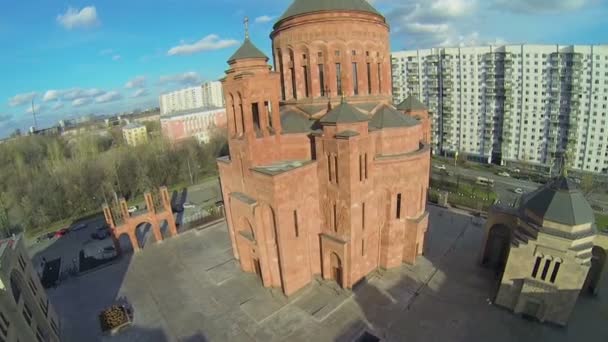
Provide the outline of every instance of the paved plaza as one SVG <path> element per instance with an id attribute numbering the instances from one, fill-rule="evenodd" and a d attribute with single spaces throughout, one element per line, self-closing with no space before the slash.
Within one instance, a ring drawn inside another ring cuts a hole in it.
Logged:
<path id="1" fill-rule="evenodd" d="M 319 280 L 287 300 L 278 290 L 264 289 L 255 275 L 242 273 L 232 255 L 227 229 L 224 223 L 199 231 L 191 231 L 158 244 L 151 244 L 137 255 L 124 257 L 120 262 L 89 274 L 68 280 L 55 289 L 49 290 L 49 295 L 61 319 L 64 341 L 352 341 L 366 331 L 387 341 L 566 341 L 593 339 L 604 342 L 608 337 L 608 285 L 603 284 L 603 297 L 581 297 L 567 328 L 544 325 L 523 319 L 489 303 L 496 284 L 492 272 L 478 267 L 477 260 L 482 237 L 482 225 L 470 217 L 431 207 L 430 225 L 424 257 L 419 257 L 415 266 L 404 265 L 396 269 L 373 273 L 352 291 L 342 290 L 332 283 Z M 115 337 L 102 336 L 96 314 L 119 297 L 126 297 L 135 307 L 134 326 Z"/>

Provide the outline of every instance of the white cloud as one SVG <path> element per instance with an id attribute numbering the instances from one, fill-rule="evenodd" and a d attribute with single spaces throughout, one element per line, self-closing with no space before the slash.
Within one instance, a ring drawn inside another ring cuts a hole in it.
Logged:
<path id="1" fill-rule="evenodd" d="M 51 108 L 54 110 L 58 110 L 63 108 L 64 106 L 65 105 L 61 102 L 56 102 Z"/>
<path id="2" fill-rule="evenodd" d="M 138 88 L 142 88 L 145 87 L 146 81 L 146 77 L 144 76 L 138 76 L 130 80 L 126 83 L 124 87 L 128 89 Z"/>
<path id="3" fill-rule="evenodd" d="M 239 42 L 233 39 L 221 39 L 217 34 L 211 34 L 192 44 L 188 44 L 184 43 L 180 45 L 173 47 L 167 51 L 167 55 L 171 56 L 180 55 L 188 55 L 193 54 L 198 52 L 216 50 L 225 48 L 237 45 Z"/>
<path id="4" fill-rule="evenodd" d="M 529 13 L 552 13 L 570 11 L 576 10 L 581 8 L 588 4 L 589 0 L 495 0 L 496 7 L 518 12 Z"/>
<path id="5" fill-rule="evenodd" d="M 110 48 L 108 49 L 104 49 L 99 52 L 100 55 L 110 55 L 114 53 L 114 50 Z"/>
<path id="6" fill-rule="evenodd" d="M 119 92 L 115 91 L 111 91 L 95 98 L 95 102 L 100 103 L 104 103 L 113 102 L 122 99 L 122 95 Z"/>
<path id="7" fill-rule="evenodd" d="M 414 22 L 406 25 L 408 31 L 414 33 L 423 33 L 438 34 L 442 34 L 446 33 L 450 29 L 448 25 L 444 23 L 440 24 L 432 24 Z"/>
<path id="8" fill-rule="evenodd" d="M 32 109 L 33 110 L 37 113 L 35 114 L 40 114 L 40 111 L 45 108 L 44 107 L 40 105 L 36 104 L 33 105 L 35 106 L 30 106 L 26 108 L 26 112 L 27 114 L 31 114 L 33 113 Z"/>
<path id="9" fill-rule="evenodd" d="M 88 89 L 72 88 L 73 89 L 62 90 L 62 99 L 70 101 L 78 99 L 96 97 L 102 95 L 106 93 L 106 91 L 95 88 Z"/>
<path id="10" fill-rule="evenodd" d="M 254 21 L 256 22 L 254 23 L 266 23 L 271 21 L 275 18 L 273 16 L 263 15 L 262 16 L 256 17 Z"/>
<path id="11" fill-rule="evenodd" d="M 62 92 L 58 90 L 49 90 L 45 92 L 43 96 L 43 101 L 46 102 L 54 101 L 60 98 L 62 94 Z"/>
<path id="12" fill-rule="evenodd" d="M 112 58 L 113 61 L 117 61 L 121 59 L 121 56 L 119 55 L 114 55 Z"/>
<path id="13" fill-rule="evenodd" d="M 63 27 L 69 30 L 75 28 L 83 28 L 92 27 L 98 25 L 99 21 L 97 15 L 96 6 L 88 6 L 84 7 L 80 10 L 70 7 L 67 9 L 66 13 L 58 15 L 56 19 Z"/>
<path id="14" fill-rule="evenodd" d="M 203 82 L 200 76 L 197 72 L 190 71 L 184 73 L 171 75 L 161 76 L 158 82 L 162 85 L 175 84 L 182 85 L 199 85 Z"/>
<path id="15" fill-rule="evenodd" d="M 30 93 L 26 93 L 18 94 L 10 98 L 9 99 L 9 105 L 12 107 L 20 106 L 31 102 L 37 94 L 37 92 L 28 92 Z"/>
<path id="16" fill-rule="evenodd" d="M 80 98 L 73 100 L 71 103 L 73 107 L 81 107 L 87 105 L 91 103 L 91 99 L 89 98 Z"/>
<path id="17" fill-rule="evenodd" d="M 133 94 L 128 97 L 132 98 L 136 98 L 144 96 L 148 94 L 149 93 L 145 90 L 147 89 L 137 89 Z"/>

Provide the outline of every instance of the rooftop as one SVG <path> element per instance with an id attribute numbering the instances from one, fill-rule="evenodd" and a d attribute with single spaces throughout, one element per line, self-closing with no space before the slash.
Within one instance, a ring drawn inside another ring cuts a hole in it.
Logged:
<path id="1" fill-rule="evenodd" d="M 240 59 L 257 58 L 263 58 L 268 61 L 268 57 L 261 51 L 251 42 L 249 38 L 245 38 L 244 42 L 236 52 L 229 58 L 228 63 L 230 63 Z"/>
<path id="2" fill-rule="evenodd" d="M 253 167 L 252 170 L 268 175 L 272 176 L 276 175 L 296 169 L 314 162 L 309 160 L 305 161 L 281 161 L 270 164 L 271 165 Z"/>
<path id="3" fill-rule="evenodd" d="M 405 115 L 388 105 L 385 105 L 376 111 L 369 124 L 371 126 L 380 129 L 384 128 L 388 128 L 409 127 L 419 125 L 420 123 L 418 120 L 410 116 Z"/>
<path id="4" fill-rule="evenodd" d="M 406 99 L 396 106 L 397 110 L 407 111 L 428 110 L 426 106 L 422 103 L 415 97 L 411 95 L 406 98 Z"/>
<path id="5" fill-rule="evenodd" d="M 161 116 L 161 119 L 167 119 L 172 118 L 189 115 L 196 114 L 201 114 L 208 113 L 220 110 L 225 110 L 225 108 L 217 107 L 197 107 L 199 108 L 195 108 L 184 110 L 172 112 L 169 113 Z"/>
<path id="6" fill-rule="evenodd" d="M 360 110 L 354 106 L 347 103 L 343 100 L 341 104 L 334 108 L 330 111 L 324 116 L 320 119 L 320 123 L 323 124 L 352 123 L 369 121 L 369 117 Z"/>
<path id="7" fill-rule="evenodd" d="M 278 20 L 277 23 L 285 19 L 295 16 L 317 12 L 330 11 L 355 11 L 366 12 L 381 15 L 368 1 L 364 0 L 295 0 Z"/>
<path id="8" fill-rule="evenodd" d="M 144 125 L 137 122 L 131 122 L 123 127 L 123 129 L 133 129 L 145 127 Z"/>

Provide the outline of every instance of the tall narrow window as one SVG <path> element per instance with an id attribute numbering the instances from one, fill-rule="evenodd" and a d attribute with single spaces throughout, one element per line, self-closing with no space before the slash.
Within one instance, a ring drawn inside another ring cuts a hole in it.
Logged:
<path id="1" fill-rule="evenodd" d="M 233 102 L 232 106 L 233 120 L 234 129 L 234 133 L 235 135 L 238 134 L 237 123 L 236 113 L 236 109 Z"/>
<path id="2" fill-rule="evenodd" d="M 401 218 L 401 198 L 402 196 L 400 192 L 398 195 L 397 193 L 396 206 L 396 218 L 399 219 Z"/>
<path id="3" fill-rule="evenodd" d="M 336 156 L 334 156 L 335 166 L 335 179 L 336 183 L 339 183 L 339 174 L 338 157 Z"/>
<path id="4" fill-rule="evenodd" d="M 261 126 L 260 124 L 259 107 L 257 102 L 252 104 L 251 103 L 254 128 L 257 131 L 255 132 L 260 131 Z"/>
<path id="5" fill-rule="evenodd" d="M 264 104 L 268 118 L 268 124 L 270 128 L 273 128 L 272 114 L 272 110 L 271 105 L 269 101 L 265 101 Z"/>
<path id="6" fill-rule="evenodd" d="M 381 63 L 378 63 L 377 67 L 378 77 L 378 92 L 379 94 L 382 93 L 382 80 L 381 67 Z"/>
<path id="7" fill-rule="evenodd" d="M 30 288 L 34 296 L 38 295 L 37 294 L 37 289 L 36 285 L 31 278 L 30 278 L 28 282 Z"/>
<path id="8" fill-rule="evenodd" d="M 295 210 L 293 211 L 294 221 L 295 237 L 299 237 L 299 230 L 298 219 L 297 210 Z"/>
<path id="9" fill-rule="evenodd" d="M 244 133 L 245 129 L 244 128 L 245 124 L 244 119 L 243 105 L 241 104 L 243 103 L 239 104 L 240 113 L 241 125 L 241 133 Z"/>
<path id="10" fill-rule="evenodd" d="M 333 206 L 333 227 L 335 232 L 337 232 L 338 231 L 337 226 L 337 206 L 335 203 Z"/>
<path id="11" fill-rule="evenodd" d="M 366 213 L 365 202 L 363 202 L 362 205 L 362 231 L 366 230 L 365 229 Z"/>
<path id="12" fill-rule="evenodd" d="M 364 158 L 364 171 L 365 179 L 368 179 L 368 160 L 367 155 L 368 157 L 367 153 L 365 153 Z"/>
<path id="13" fill-rule="evenodd" d="M 291 75 L 292 89 L 293 98 L 296 99 L 297 99 L 297 95 L 296 78 L 295 70 L 292 66 L 292 68 L 290 68 Z"/>
<path id="14" fill-rule="evenodd" d="M 320 88 L 320 92 L 321 96 L 326 96 L 325 82 L 324 77 L 324 65 L 322 64 L 318 64 L 318 71 Z"/>
<path id="15" fill-rule="evenodd" d="M 354 95 L 358 95 L 359 91 L 358 84 L 358 78 L 357 63 L 355 62 L 352 63 L 353 83 L 353 87 Z"/>
<path id="16" fill-rule="evenodd" d="M 280 49 L 278 50 L 277 50 L 280 73 L 281 93 L 281 97 L 284 101 L 286 99 L 285 90 L 285 84 L 284 71 L 282 54 Z"/>
<path id="17" fill-rule="evenodd" d="M 328 172 L 328 176 L 330 183 L 332 180 L 332 170 L 331 155 L 328 154 L 327 156 Z"/>
<path id="18" fill-rule="evenodd" d="M 309 83 L 308 70 L 307 66 L 303 66 L 304 80 L 305 92 L 305 96 L 306 98 L 309 97 Z"/>
<path id="19" fill-rule="evenodd" d="M 544 280 L 545 280 L 551 263 L 551 260 L 547 259 L 545 262 L 541 276 L 541 279 Z"/>
<path id="20" fill-rule="evenodd" d="M 18 259 L 21 268 L 23 269 L 21 270 L 25 270 L 26 266 L 26 263 L 22 255 L 19 255 L 19 261 Z"/>
<path id="21" fill-rule="evenodd" d="M 361 248 L 361 255 L 364 256 L 365 254 L 365 241 L 366 240 L 362 239 Z"/>
<path id="22" fill-rule="evenodd" d="M 536 259 L 532 273 L 532 277 L 535 278 L 536 278 L 542 259 L 541 257 L 537 257 Z"/>
<path id="23" fill-rule="evenodd" d="M 363 155 L 359 155 L 359 169 L 360 181 L 363 181 Z"/>
<path id="24" fill-rule="evenodd" d="M 372 89 L 371 72 L 371 63 L 367 63 L 367 78 L 368 94 L 370 94 L 372 93 Z"/>
<path id="25" fill-rule="evenodd" d="M 336 79 L 337 95 L 342 95 L 342 78 L 341 65 L 340 63 L 336 63 Z"/>
<path id="26" fill-rule="evenodd" d="M 556 262 L 553 269 L 550 279 L 550 282 L 553 283 L 555 282 L 556 278 L 560 268 L 561 264 L 560 262 Z"/>

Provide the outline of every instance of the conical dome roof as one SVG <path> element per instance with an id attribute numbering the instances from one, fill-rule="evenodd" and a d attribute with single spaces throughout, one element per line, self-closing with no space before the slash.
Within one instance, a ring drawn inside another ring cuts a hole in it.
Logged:
<path id="1" fill-rule="evenodd" d="M 228 63 L 241 59 L 256 58 L 263 58 L 268 60 L 268 57 L 251 42 L 249 38 L 246 38 L 243 43 L 237 51 L 229 58 Z"/>
<path id="2" fill-rule="evenodd" d="M 411 95 L 406 98 L 406 99 L 396 106 L 397 110 L 410 111 L 427 110 L 427 107 L 422 103 L 415 97 Z"/>
<path id="3" fill-rule="evenodd" d="M 381 15 L 368 1 L 364 0 L 295 0 L 283 15 L 276 21 L 279 22 L 283 20 L 294 16 L 317 12 L 328 11 L 332 11 L 345 10 L 366 12 Z"/>
<path id="4" fill-rule="evenodd" d="M 570 181 L 565 176 L 560 176 L 533 192 L 522 197 L 520 209 L 531 212 L 535 216 L 544 221 L 549 221 L 569 226 L 572 226 L 591 223 L 595 221 L 593 210 L 581 191 Z"/>

